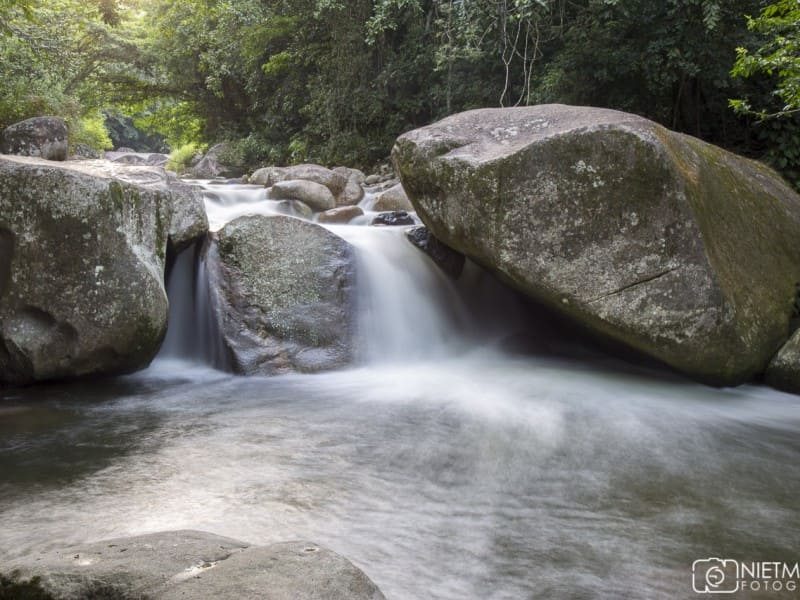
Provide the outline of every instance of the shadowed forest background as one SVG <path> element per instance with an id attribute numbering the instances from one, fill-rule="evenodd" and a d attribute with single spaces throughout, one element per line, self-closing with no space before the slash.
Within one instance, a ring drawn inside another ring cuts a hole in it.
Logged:
<path id="1" fill-rule="evenodd" d="M 800 105 L 800 3 L 788 0 L 769 5 L 755 0 L 350 0 L 0 0 L 0 129 L 28 117 L 53 113 L 68 119 L 73 146 L 99 150 L 127 145 L 141 151 L 174 151 L 178 163 L 213 142 L 230 141 L 234 159 L 247 166 L 304 162 L 371 166 L 385 159 L 397 135 L 452 113 L 475 107 L 562 103 L 607 107 L 633 112 L 745 155 L 767 160 L 796 185 L 800 179 L 800 140 L 796 110 Z"/>

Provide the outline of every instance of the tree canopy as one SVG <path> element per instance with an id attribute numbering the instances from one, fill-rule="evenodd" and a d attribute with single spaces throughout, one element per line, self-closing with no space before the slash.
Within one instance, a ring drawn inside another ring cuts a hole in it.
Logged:
<path id="1" fill-rule="evenodd" d="M 771 6 L 760 0 L 212 0 L 0 0 L 0 127 L 34 114 L 64 114 L 90 144 L 103 144 L 99 111 L 134 116 L 138 125 L 164 134 L 171 146 L 231 140 L 242 161 L 253 164 L 309 161 L 366 165 L 385 159 L 397 134 L 447 115 L 470 108 L 557 102 L 602 106 L 630 111 L 745 154 L 767 158 L 794 178 L 800 153 L 791 158 L 800 89 L 800 4 L 795 0 L 781 0 Z M 765 127 L 757 123 L 773 117 L 775 122 Z"/>

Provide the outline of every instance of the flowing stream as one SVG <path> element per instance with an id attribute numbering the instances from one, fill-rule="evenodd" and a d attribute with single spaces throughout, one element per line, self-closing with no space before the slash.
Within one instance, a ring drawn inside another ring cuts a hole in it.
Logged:
<path id="1" fill-rule="evenodd" d="M 404 239 L 402 229 L 355 226 L 332 227 L 358 249 L 360 334 L 366 342 L 364 355 L 352 369 L 322 374 L 243 378 L 227 374 L 208 310 L 202 257 L 193 248 L 179 256 L 170 274 L 170 332 L 160 355 L 148 370 L 125 378 L 0 391 L 0 561 L 42 547 L 178 528 L 205 530 L 257 543 L 308 538 L 341 553 L 361 567 L 391 599 L 691 598 L 691 562 L 705 557 L 790 561 L 800 560 L 800 399 L 759 386 L 716 390 L 600 355 L 571 353 L 521 354 L 505 350 L 508 336 L 528 325 L 517 298 L 472 264 L 456 283 Z M 236 215 L 277 210 L 259 188 L 216 185 L 206 199 L 214 228 Z"/>

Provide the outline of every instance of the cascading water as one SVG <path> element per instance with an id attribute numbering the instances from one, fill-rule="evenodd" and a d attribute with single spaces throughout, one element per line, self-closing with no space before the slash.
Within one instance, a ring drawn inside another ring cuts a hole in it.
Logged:
<path id="1" fill-rule="evenodd" d="M 367 216 L 350 225 L 326 225 L 328 229 L 346 240 L 355 248 L 357 268 L 357 356 L 360 364 L 404 362 L 455 355 L 474 345 L 477 338 L 484 342 L 510 324 L 519 323 L 517 309 L 500 286 L 480 277 L 481 270 L 470 264 L 460 282 L 454 282 L 428 257 L 405 238 L 405 227 L 368 227 L 372 198 L 368 195 L 361 204 L 367 208 Z M 199 245 L 180 253 L 168 278 L 168 294 L 170 299 L 169 330 L 159 358 L 177 358 L 203 362 L 217 368 L 227 363 L 208 302 L 209 294 L 204 259 Z M 226 223 L 243 215 L 285 215 L 281 202 L 267 199 L 265 189 L 259 186 L 205 184 L 204 197 L 212 231 L 220 229 Z M 481 292 L 491 294 L 491 307 L 474 302 Z"/>
<path id="2" fill-rule="evenodd" d="M 210 291 L 206 267 L 203 242 L 199 241 L 177 255 L 168 276 L 167 291 L 169 302 L 168 327 L 166 336 L 156 360 L 165 361 L 177 360 L 201 364 L 224 370 L 228 368 L 228 359 L 219 334 L 217 324 L 210 307 Z"/>
<path id="3" fill-rule="evenodd" d="M 403 229 L 356 226 L 337 226 L 330 229 L 353 245 L 357 253 L 358 283 L 358 334 L 362 362 L 377 362 L 408 361 L 452 354 L 463 344 L 468 322 L 466 308 L 452 281 L 421 252 L 406 241 Z"/>

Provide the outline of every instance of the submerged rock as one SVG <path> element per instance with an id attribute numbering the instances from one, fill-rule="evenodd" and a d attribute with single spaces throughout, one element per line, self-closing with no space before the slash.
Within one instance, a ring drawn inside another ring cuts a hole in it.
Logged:
<path id="1" fill-rule="evenodd" d="M 447 274 L 454 279 L 458 279 L 463 271 L 466 259 L 464 255 L 450 248 L 431 235 L 425 226 L 420 226 L 407 230 L 406 235 L 410 242 L 424 252 Z"/>
<path id="2" fill-rule="evenodd" d="M 58 117 L 50 116 L 41 116 L 32 118 L 13 124 L 3 130 L 0 142 L 0 153 L 43 158 L 47 160 L 60 161 L 66 160 L 68 153 L 68 129 L 64 120 Z"/>
<path id="3" fill-rule="evenodd" d="M 235 371 L 246 374 L 274 374 L 291 371 L 312 372 L 337 368 L 350 363 L 353 353 L 355 272 L 353 250 L 348 243 L 319 225 L 289 217 L 277 216 L 249 216 L 236 219 L 219 231 L 209 247 L 207 263 L 212 290 L 212 305 L 219 321 L 223 341 L 230 352 Z"/>
<path id="4" fill-rule="evenodd" d="M 771 169 L 685 135 L 677 134 L 643 118 L 611 110 L 555 105 L 465 112 L 399 137 L 392 156 L 405 189 L 423 222 L 438 239 L 487 267 L 527 295 L 563 313 L 593 333 L 617 341 L 705 382 L 736 385 L 762 372 L 786 338 L 800 272 L 800 198 Z"/>
<path id="5" fill-rule="evenodd" d="M 289 180 L 274 184 L 269 190 L 268 195 L 269 198 L 279 200 L 296 200 L 304 203 L 316 212 L 320 212 L 334 208 L 336 204 L 334 196 L 328 188 L 318 183 L 304 180 Z"/>
<path id="6" fill-rule="evenodd" d="M 13 571 L 18 582 L 34 580 L 32 587 L 56 600 L 73 600 L 81 598 L 113 598 L 121 600 L 143 599 L 166 600 L 182 598 L 211 598 L 221 600 L 292 600 L 296 599 L 365 600 L 381 600 L 385 597 L 367 576 L 344 557 L 314 543 L 297 541 L 258 546 L 200 531 L 173 531 L 102 541 L 31 554 L 2 566 L 7 578 Z"/>
<path id="7" fill-rule="evenodd" d="M 282 200 L 277 203 L 276 208 L 278 212 L 288 215 L 309 220 L 313 218 L 313 210 L 306 204 L 298 200 Z"/>
<path id="8" fill-rule="evenodd" d="M 405 211 L 392 211 L 390 212 L 384 212 L 379 214 L 374 217 L 371 223 L 372 225 L 381 226 L 395 226 L 414 225 L 414 218 Z"/>
<path id="9" fill-rule="evenodd" d="M 130 372 L 147 366 L 159 348 L 166 329 L 167 301 L 163 283 L 165 252 L 170 231 L 184 239 L 176 205 L 178 201 L 163 170 L 151 167 L 116 167 L 106 161 L 55 163 L 33 158 L 0 157 L 0 381 L 20 384 L 69 377 Z"/>
<path id="10" fill-rule="evenodd" d="M 356 218 L 364 215 L 363 210 L 357 206 L 343 206 L 323 212 L 318 215 L 318 221 L 321 223 L 348 223 Z"/>

